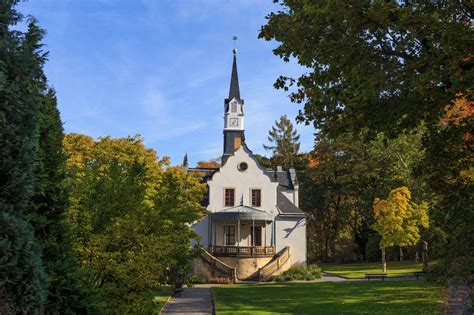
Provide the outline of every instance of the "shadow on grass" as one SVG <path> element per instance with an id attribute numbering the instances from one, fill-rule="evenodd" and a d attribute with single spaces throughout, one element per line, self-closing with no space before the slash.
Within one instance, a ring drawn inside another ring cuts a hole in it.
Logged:
<path id="1" fill-rule="evenodd" d="M 242 285 L 213 288 L 216 300 L 218 314 L 263 314 L 267 313 L 308 314 L 431 314 L 440 314 L 442 309 L 444 290 L 439 286 L 420 281 L 403 281 L 386 283 L 382 282 L 338 283 L 320 283 L 247 286 Z"/>
<path id="2" fill-rule="evenodd" d="M 373 263 L 362 263 L 340 264 L 331 264 L 325 263 L 320 265 L 321 269 L 327 272 L 340 275 L 351 278 L 364 278 L 366 273 L 381 273 L 381 266 L 382 266 L 380 262 L 375 262 Z M 399 262 L 400 261 L 387 262 L 387 273 L 389 277 L 406 276 L 411 276 L 416 271 L 421 271 L 422 267 L 422 262 L 407 261 Z M 431 264 L 435 264 L 434 260 Z"/>

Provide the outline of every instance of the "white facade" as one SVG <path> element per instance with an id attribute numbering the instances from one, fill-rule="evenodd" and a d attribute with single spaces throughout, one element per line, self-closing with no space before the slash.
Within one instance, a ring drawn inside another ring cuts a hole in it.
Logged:
<path id="1" fill-rule="evenodd" d="M 267 211 L 275 215 L 278 213 L 276 207 L 276 189 L 279 182 L 272 182 L 270 177 L 264 174 L 264 169 L 259 166 L 254 158 L 241 146 L 233 155 L 229 157 L 224 165 L 213 175 L 211 180 L 207 181 L 209 188 L 209 204 L 208 209 L 213 212 L 227 208 L 224 203 L 224 188 L 235 188 L 236 204 L 252 207 L 250 193 L 252 189 L 260 189 L 262 200 L 260 207 L 253 207 L 262 210 Z M 238 167 L 241 162 L 247 163 L 248 167 L 246 171 L 240 171 Z"/>

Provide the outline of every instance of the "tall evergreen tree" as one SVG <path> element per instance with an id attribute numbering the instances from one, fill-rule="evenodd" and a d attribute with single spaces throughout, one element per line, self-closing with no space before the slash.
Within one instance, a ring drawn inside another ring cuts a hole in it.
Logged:
<path id="1" fill-rule="evenodd" d="M 65 166 L 66 158 L 62 145 L 64 135 L 54 90 L 48 89 L 44 81 L 45 92 L 38 97 L 39 110 L 38 125 L 38 135 L 35 150 L 35 184 L 34 195 L 30 203 L 30 208 L 27 213 L 28 219 L 32 224 L 43 251 L 43 260 L 50 282 L 45 310 L 48 313 L 75 313 L 87 310 L 88 306 L 92 308 L 90 301 L 86 301 L 87 293 L 81 285 L 78 267 L 73 260 L 72 243 L 64 217 L 66 208 L 67 196 L 65 189 Z"/>
<path id="2" fill-rule="evenodd" d="M 281 164 L 285 168 L 293 167 L 300 148 L 300 141 L 299 143 L 300 136 L 289 119 L 288 119 L 286 115 L 280 117 L 280 121 L 275 121 L 275 126 L 269 131 L 268 140 L 271 144 L 267 145 L 263 145 L 265 150 L 272 151 L 274 162 Z"/>
<path id="3" fill-rule="evenodd" d="M 10 28 L 22 20 L 22 15 L 14 9 L 17 0 L 0 1 L 0 197 L 0 304 L 4 313 L 39 313 L 46 297 L 47 281 L 41 259 L 41 250 L 35 238 L 31 224 L 26 221 L 25 214 L 34 191 L 34 149 L 37 126 L 38 108 L 37 97 L 42 89 L 37 83 L 43 80 L 42 68 L 46 56 L 41 50 L 40 42 L 43 36 L 43 31 L 37 27 L 35 19 L 30 19 L 26 34 Z"/>

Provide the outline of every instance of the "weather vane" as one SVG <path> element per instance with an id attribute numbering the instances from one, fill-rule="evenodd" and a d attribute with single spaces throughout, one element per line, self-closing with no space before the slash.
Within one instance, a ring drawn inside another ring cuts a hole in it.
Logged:
<path id="1" fill-rule="evenodd" d="M 237 50 L 236 47 L 236 42 L 238 39 L 239 38 L 235 35 L 233 37 L 234 45 L 234 49 L 233 50 L 235 55 Z"/>

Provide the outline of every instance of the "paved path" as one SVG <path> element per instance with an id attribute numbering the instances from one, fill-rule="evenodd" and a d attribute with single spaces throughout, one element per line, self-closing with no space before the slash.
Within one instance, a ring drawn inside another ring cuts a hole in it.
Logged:
<path id="1" fill-rule="evenodd" d="M 181 295 L 171 297 L 170 299 L 162 309 L 161 314 L 214 314 L 214 309 L 212 297 L 210 288 L 185 288 L 181 294 Z"/>

